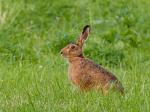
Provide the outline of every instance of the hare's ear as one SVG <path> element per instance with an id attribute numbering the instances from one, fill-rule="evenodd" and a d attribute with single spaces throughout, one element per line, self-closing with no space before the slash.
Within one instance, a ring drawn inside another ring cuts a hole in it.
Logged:
<path id="1" fill-rule="evenodd" d="M 76 43 L 76 44 L 82 48 L 83 45 L 89 34 L 90 30 L 90 26 L 88 25 L 86 25 L 83 29 L 83 30 L 80 35 Z"/>

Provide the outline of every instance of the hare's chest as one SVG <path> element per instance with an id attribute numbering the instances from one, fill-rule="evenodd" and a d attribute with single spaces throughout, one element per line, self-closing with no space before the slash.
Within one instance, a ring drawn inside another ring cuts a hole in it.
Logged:
<path id="1" fill-rule="evenodd" d="M 69 66 L 68 72 L 69 78 L 72 82 L 73 83 L 76 85 L 78 85 L 80 82 L 82 78 L 83 74 L 82 69 L 78 66 Z"/>
<path id="2" fill-rule="evenodd" d="M 92 86 L 93 79 L 92 75 L 88 74 L 87 71 L 85 71 L 83 66 L 77 65 L 79 66 L 70 66 L 69 69 L 69 77 L 73 84 L 76 84 L 74 85 L 78 86 L 83 89 L 86 88 L 88 88 Z"/>

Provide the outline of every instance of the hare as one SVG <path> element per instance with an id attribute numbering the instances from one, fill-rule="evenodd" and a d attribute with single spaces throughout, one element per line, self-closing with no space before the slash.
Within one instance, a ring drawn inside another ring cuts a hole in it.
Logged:
<path id="1" fill-rule="evenodd" d="M 111 87 L 114 87 L 115 89 L 120 91 L 123 96 L 124 92 L 124 89 L 121 83 L 113 74 L 102 67 L 91 60 L 84 57 L 82 51 L 83 45 L 89 34 L 90 30 L 90 26 L 88 25 L 86 25 L 83 29 L 83 30 L 80 35 L 75 44 L 71 43 L 72 44 L 69 44 L 60 51 L 61 55 L 69 60 L 69 69 L 68 67 L 69 78 L 71 79 L 72 83 L 78 87 L 83 91 L 85 91 L 89 90 L 93 88 L 101 89 L 103 94 L 103 95 L 107 95 L 108 92 Z"/>

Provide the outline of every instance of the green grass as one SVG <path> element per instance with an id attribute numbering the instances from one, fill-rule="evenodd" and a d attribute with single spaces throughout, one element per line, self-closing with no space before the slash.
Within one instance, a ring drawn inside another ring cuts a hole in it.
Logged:
<path id="1" fill-rule="evenodd" d="M 150 14 L 150 1 L 146 0 L 117 0 L 113 1 L 105 0 L 83 0 L 85 1 L 77 0 L 73 1 L 67 0 L 0 0 L 0 112 L 28 112 L 32 111 L 41 112 L 92 112 L 150 112 L 150 57 L 150 20 L 149 22 Z M 126 93 L 124 97 L 120 96 L 117 92 L 110 92 L 109 95 L 104 97 L 100 91 L 93 90 L 86 93 L 82 93 L 68 80 L 67 69 L 68 64 L 66 60 L 61 57 L 59 53 L 60 49 L 70 42 L 74 42 L 85 24 L 90 24 L 92 27 L 91 33 L 84 47 L 84 54 L 88 57 L 100 64 L 114 73 L 123 84 L 125 88 Z"/>

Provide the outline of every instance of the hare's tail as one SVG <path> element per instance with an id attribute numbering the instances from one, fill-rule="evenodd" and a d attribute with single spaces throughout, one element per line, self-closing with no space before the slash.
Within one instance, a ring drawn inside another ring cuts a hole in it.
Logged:
<path id="1" fill-rule="evenodd" d="M 123 96 L 124 94 L 124 88 L 121 83 L 121 82 L 117 80 L 115 83 L 115 87 L 118 91 L 119 89 L 119 93 L 120 91 Z"/>

